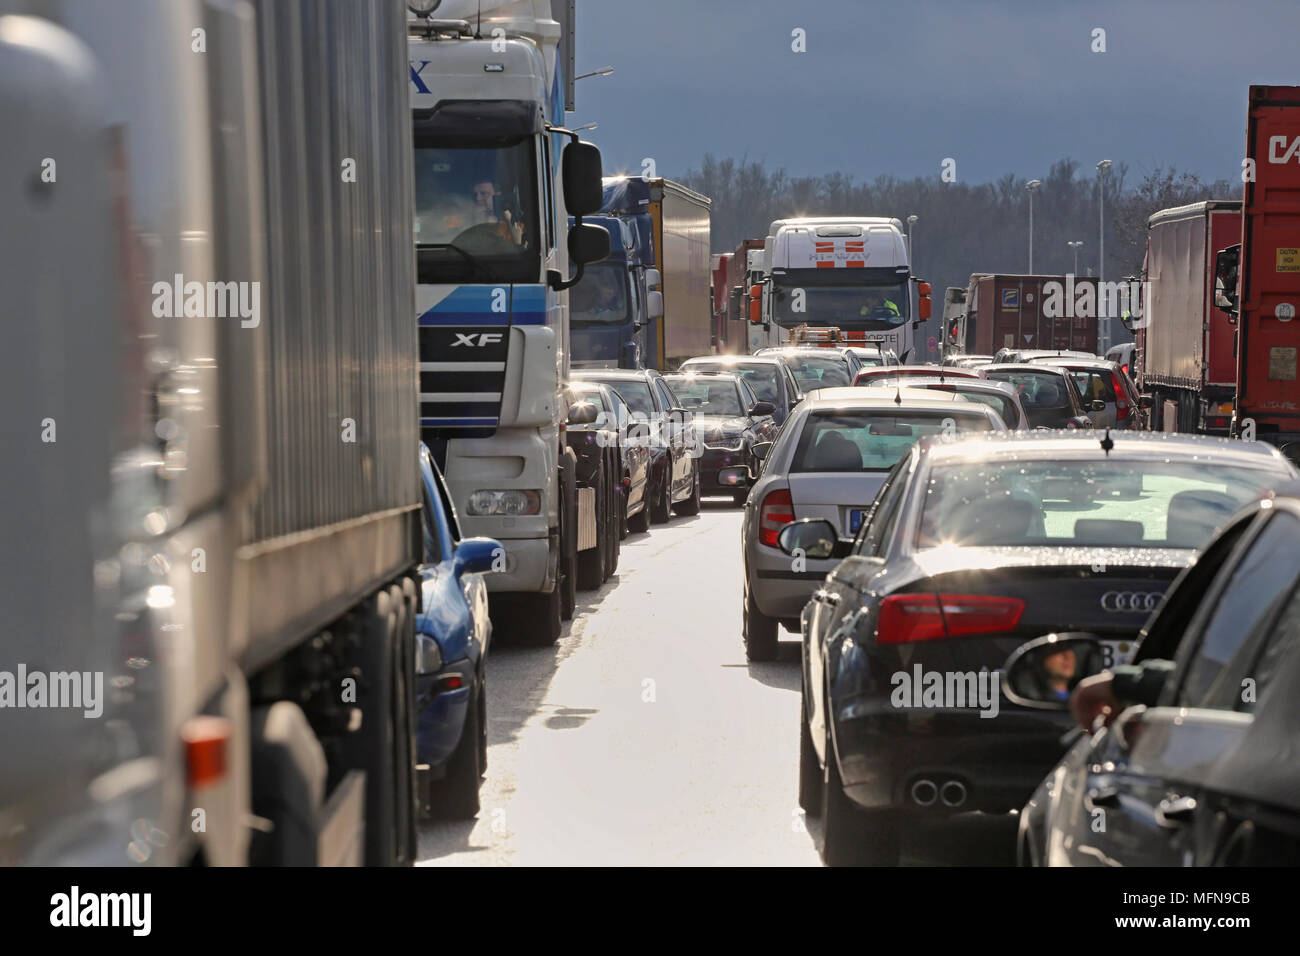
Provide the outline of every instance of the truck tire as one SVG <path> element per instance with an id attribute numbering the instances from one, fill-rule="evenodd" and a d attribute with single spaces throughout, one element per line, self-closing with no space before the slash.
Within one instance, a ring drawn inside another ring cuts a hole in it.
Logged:
<path id="1" fill-rule="evenodd" d="M 323 749 L 299 706 L 287 700 L 252 709 L 249 726 L 252 792 L 252 813 L 272 823 L 271 832 L 254 830 L 249 850 L 249 864 L 257 866 L 317 866 L 317 842 L 328 769 Z"/>
<path id="2" fill-rule="evenodd" d="M 481 686 L 477 681 L 469 701 L 460 739 L 448 762 L 444 779 L 435 783 L 432 801 L 434 815 L 444 819 L 464 820 L 473 819 L 480 812 L 480 788 L 483 774 L 481 738 L 481 715 L 479 699 L 482 693 Z"/>
<path id="3" fill-rule="evenodd" d="M 605 462 L 602 460 L 598 465 L 594 480 L 594 486 L 597 493 L 595 497 L 596 541 L 595 547 L 578 552 L 576 563 L 576 589 L 585 591 L 598 589 L 604 581 L 608 546 L 608 503 Z"/>
<path id="4" fill-rule="evenodd" d="M 515 633 L 519 644 L 539 647 L 553 645 L 559 638 L 563 627 L 561 590 L 558 582 L 551 592 L 518 595 L 518 604 L 512 608 L 519 626 Z"/>
<path id="5" fill-rule="evenodd" d="M 693 470 L 693 490 L 689 497 L 675 506 L 676 513 L 683 516 L 693 516 L 698 515 L 701 509 L 701 477 L 697 466 Z"/>

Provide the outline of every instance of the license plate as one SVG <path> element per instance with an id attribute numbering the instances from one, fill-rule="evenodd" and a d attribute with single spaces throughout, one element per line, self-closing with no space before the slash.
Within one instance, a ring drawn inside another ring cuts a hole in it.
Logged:
<path id="1" fill-rule="evenodd" d="M 858 532 L 861 526 L 864 514 L 864 509 L 850 509 L 849 514 L 849 531 L 854 534 Z"/>
<path id="2" fill-rule="evenodd" d="M 1108 669 L 1118 665 L 1127 664 L 1133 655 L 1135 648 L 1135 642 L 1127 640 L 1100 640 L 1103 667 Z"/>

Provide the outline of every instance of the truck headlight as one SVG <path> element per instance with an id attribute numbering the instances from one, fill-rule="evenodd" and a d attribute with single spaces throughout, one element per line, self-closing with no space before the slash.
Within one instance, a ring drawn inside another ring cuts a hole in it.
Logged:
<path id="1" fill-rule="evenodd" d="M 535 515 L 540 513 L 541 495 L 537 490 L 480 490 L 470 494 L 467 505 L 467 514 L 478 516 L 501 515 L 509 516 L 526 515 Z"/>
<path id="2" fill-rule="evenodd" d="M 443 663 L 439 646 L 434 639 L 424 634 L 417 634 L 417 639 L 415 669 L 419 675 L 435 673 L 441 670 Z"/>

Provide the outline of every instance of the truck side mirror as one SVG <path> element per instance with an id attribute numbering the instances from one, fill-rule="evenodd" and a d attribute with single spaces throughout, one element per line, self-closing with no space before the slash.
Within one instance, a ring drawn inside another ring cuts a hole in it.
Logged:
<path id="1" fill-rule="evenodd" d="M 604 227 L 581 222 L 570 229 L 568 237 L 569 255 L 575 264 L 582 265 L 600 261 L 608 257 L 610 250 L 610 238 L 608 232 Z"/>
<path id="2" fill-rule="evenodd" d="M 931 318 L 931 299 L 927 296 L 921 296 L 918 301 L 918 311 L 919 317 L 922 322 Z"/>
<path id="3" fill-rule="evenodd" d="M 645 271 L 645 283 L 648 290 L 662 289 L 662 277 L 659 269 L 653 268 L 647 268 Z"/>
<path id="4" fill-rule="evenodd" d="M 750 322 L 754 324 L 760 324 L 762 321 L 762 284 L 753 284 L 749 290 L 749 306 L 748 313 Z"/>
<path id="5" fill-rule="evenodd" d="M 663 293 L 659 291 L 652 291 L 647 293 L 647 317 L 651 320 L 662 318 L 664 314 L 664 308 Z"/>
<path id="6" fill-rule="evenodd" d="M 576 141 L 568 144 L 564 149 L 562 163 L 562 179 L 566 210 L 572 215 L 579 217 L 599 212 L 603 204 L 602 163 L 599 148 L 590 142 Z"/>

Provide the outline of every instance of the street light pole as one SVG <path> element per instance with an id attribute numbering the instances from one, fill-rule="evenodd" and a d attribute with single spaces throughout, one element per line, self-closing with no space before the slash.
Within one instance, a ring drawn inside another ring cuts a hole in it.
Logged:
<path id="1" fill-rule="evenodd" d="M 1079 248 L 1083 245 L 1083 241 L 1067 241 L 1067 245 L 1073 250 L 1074 262 L 1074 269 L 1073 273 L 1077 278 L 1078 272 L 1078 260 Z"/>
<path id="2" fill-rule="evenodd" d="M 1098 299 L 1100 305 L 1101 295 L 1101 285 L 1104 281 L 1104 189 L 1105 173 L 1112 165 L 1112 160 L 1104 159 L 1097 163 L 1099 190 L 1099 245 L 1098 268 Z M 1103 352 L 1110 347 L 1110 315 L 1100 317 L 1099 326 L 1100 347 Z"/>
<path id="3" fill-rule="evenodd" d="M 1041 185 L 1041 180 L 1034 179 L 1029 181 L 1026 185 L 1027 190 L 1029 194 L 1029 259 L 1028 274 L 1034 274 L 1033 257 L 1033 242 L 1034 238 L 1033 223 L 1033 204 L 1034 194 Z"/>
<path id="4" fill-rule="evenodd" d="M 611 66 L 606 66 L 594 71 L 582 74 L 575 77 L 575 81 L 580 79 L 598 76 L 606 76 L 614 74 L 614 68 Z"/>
<path id="5" fill-rule="evenodd" d="M 907 216 L 908 229 L 907 236 L 909 267 L 915 273 L 915 266 L 913 250 L 913 235 L 915 224 L 918 220 L 918 216 L 914 214 Z"/>

